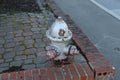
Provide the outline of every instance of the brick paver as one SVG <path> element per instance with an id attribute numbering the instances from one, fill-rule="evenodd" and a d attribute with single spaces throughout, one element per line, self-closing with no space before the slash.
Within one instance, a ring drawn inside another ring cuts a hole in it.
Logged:
<path id="1" fill-rule="evenodd" d="M 66 66 L 55 68 L 56 67 L 46 68 L 34 69 L 21 71 L 17 72 L 6 73 L 0 74 L 0 80 L 94 80 L 94 75 L 92 71 L 88 65 L 87 63 L 83 63 L 79 64 L 75 65 L 76 64 L 71 64 Z"/>

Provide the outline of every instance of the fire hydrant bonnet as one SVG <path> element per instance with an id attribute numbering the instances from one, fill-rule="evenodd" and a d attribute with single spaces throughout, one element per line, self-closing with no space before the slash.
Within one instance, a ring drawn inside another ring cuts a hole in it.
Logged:
<path id="1" fill-rule="evenodd" d="M 46 34 L 49 39 L 55 41 L 67 41 L 71 39 L 72 37 L 72 32 L 69 30 L 67 25 L 61 17 L 58 17 L 58 19 L 56 19 L 56 21 L 52 24 L 51 29 L 47 30 Z"/>

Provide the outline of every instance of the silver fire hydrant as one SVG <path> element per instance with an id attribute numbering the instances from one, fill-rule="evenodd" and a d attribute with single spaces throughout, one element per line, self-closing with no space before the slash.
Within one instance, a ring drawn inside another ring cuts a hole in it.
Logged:
<path id="1" fill-rule="evenodd" d="M 60 17 L 58 17 L 58 20 L 57 18 L 55 22 L 54 22 L 49 30 L 47 30 L 46 35 L 51 41 L 50 46 L 48 46 L 46 47 L 47 51 L 47 55 L 46 53 L 48 59 L 58 60 L 62 61 L 60 60 L 65 60 L 68 56 L 72 56 L 79 53 L 79 52 L 76 47 L 75 45 L 70 45 L 70 41 L 72 37 L 72 32 L 69 30 L 67 25 L 64 20 Z"/>

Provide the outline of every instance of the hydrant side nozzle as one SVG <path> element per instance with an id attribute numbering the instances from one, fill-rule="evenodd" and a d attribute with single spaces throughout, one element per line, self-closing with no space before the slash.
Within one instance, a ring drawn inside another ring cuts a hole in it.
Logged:
<path id="1" fill-rule="evenodd" d="M 69 49 L 68 54 L 72 56 L 75 55 L 79 54 L 79 52 L 77 48 L 76 47 L 76 46 L 71 45 Z"/>
<path id="2" fill-rule="evenodd" d="M 56 57 L 57 53 L 56 54 L 55 50 L 51 50 L 47 51 L 47 55 L 46 53 L 47 59 L 54 59 Z"/>

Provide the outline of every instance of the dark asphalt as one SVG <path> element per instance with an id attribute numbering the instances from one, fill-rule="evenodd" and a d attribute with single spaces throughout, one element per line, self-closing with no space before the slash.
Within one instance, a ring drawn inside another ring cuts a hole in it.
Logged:
<path id="1" fill-rule="evenodd" d="M 116 69 L 116 73 L 115 80 L 119 80 L 120 78 L 120 67 L 119 69 L 120 63 L 119 65 L 120 57 L 120 31 L 119 33 L 120 27 L 120 20 L 119 20 L 106 12 L 94 4 L 89 0 L 55 0 L 55 1 L 58 5 L 66 14 L 70 15 L 72 19 L 76 22 L 83 31 L 95 45 L 104 55 L 111 63 Z"/>

